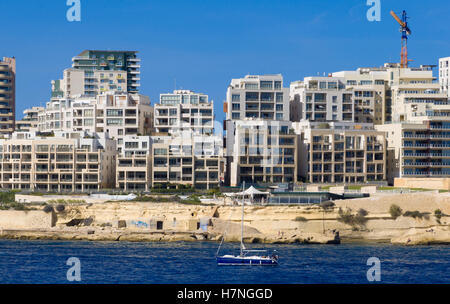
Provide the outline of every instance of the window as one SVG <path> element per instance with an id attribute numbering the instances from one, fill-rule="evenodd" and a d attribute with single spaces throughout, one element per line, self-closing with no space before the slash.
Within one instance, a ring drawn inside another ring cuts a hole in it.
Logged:
<path id="1" fill-rule="evenodd" d="M 117 116 L 121 116 L 119 117 L 123 116 L 123 110 L 121 109 L 107 109 L 107 116 L 110 117 Z"/>
<path id="2" fill-rule="evenodd" d="M 115 118 L 111 118 L 106 120 L 106 124 L 109 126 L 122 126 L 123 124 L 123 120 L 121 119 Z"/>
<path id="3" fill-rule="evenodd" d="M 238 94 L 233 94 L 232 97 L 232 101 L 240 101 L 240 95 Z"/>
<path id="4" fill-rule="evenodd" d="M 260 84 L 261 89 L 271 89 L 273 88 L 273 84 L 272 81 L 261 81 Z"/>

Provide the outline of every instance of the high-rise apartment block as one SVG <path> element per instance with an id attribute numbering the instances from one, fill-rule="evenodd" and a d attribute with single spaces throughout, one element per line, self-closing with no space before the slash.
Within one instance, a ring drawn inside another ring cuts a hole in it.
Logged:
<path id="1" fill-rule="evenodd" d="M 16 61 L 14 57 L 12 58 L 4 57 L 3 60 L 0 60 L 0 135 L 6 135 L 10 134 L 14 131 L 15 127 L 15 113 L 16 101 L 15 93 L 16 87 L 15 83 L 16 75 Z"/>
<path id="2" fill-rule="evenodd" d="M 67 98 L 79 95 L 90 96 L 95 96 L 103 92 L 110 91 L 117 91 L 133 93 L 138 93 L 140 85 L 140 60 L 137 56 L 135 51 L 109 51 L 87 50 L 72 58 L 72 67 L 64 70 L 63 79 L 52 81 L 52 97 L 60 97 Z"/>
<path id="3" fill-rule="evenodd" d="M 209 101 L 208 95 L 194 92 L 189 90 L 176 90 L 172 93 L 160 94 L 160 103 L 155 105 L 154 123 L 155 127 L 155 133 L 152 137 L 152 186 L 189 185 L 199 189 L 213 189 L 219 187 L 222 156 L 222 136 L 214 134 L 214 118 L 213 101 Z"/>

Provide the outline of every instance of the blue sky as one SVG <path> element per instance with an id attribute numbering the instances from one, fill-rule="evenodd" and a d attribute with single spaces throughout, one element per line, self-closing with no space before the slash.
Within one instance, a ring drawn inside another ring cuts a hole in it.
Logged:
<path id="1" fill-rule="evenodd" d="M 219 121 L 225 117 L 221 107 L 231 78 L 239 78 L 247 74 L 283 74 L 286 87 L 292 81 L 305 77 L 342 70 L 352 70 L 362 66 L 379 66 L 386 62 L 400 61 L 400 36 L 397 23 L 388 13 L 391 9 L 399 13 L 405 8 L 411 17 L 410 22 L 412 33 L 409 42 L 409 55 L 413 60 L 412 65 L 437 64 L 439 57 L 450 56 L 450 30 L 448 23 L 450 12 L 450 2 L 445 0 L 427 1 L 381 0 L 381 22 L 370 22 L 365 18 L 368 7 L 365 0 L 220 0 L 151 0 L 81 0 L 82 11 L 81 22 L 67 22 L 66 17 L 66 0 L 2 0 L 1 37 L 0 56 L 15 56 L 17 60 L 17 117 L 21 118 L 23 109 L 35 105 L 44 105 L 50 98 L 51 80 L 61 78 L 63 70 L 71 65 L 71 58 L 85 49 L 137 50 L 142 61 L 141 76 L 141 93 L 149 95 L 153 103 L 158 102 L 159 94 L 172 91 L 176 80 L 177 88 L 189 89 L 208 94 L 215 102 L 216 116 Z"/>

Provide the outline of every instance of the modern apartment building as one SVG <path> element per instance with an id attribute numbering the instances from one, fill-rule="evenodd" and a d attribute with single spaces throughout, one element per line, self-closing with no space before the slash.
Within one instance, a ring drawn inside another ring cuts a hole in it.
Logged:
<path id="1" fill-rule="evenodd" d="M 89 96 L 93 97 L 103 92 L 114 90 L 123 92 L 138 93 L 140 85 L 140 59 L 136 57 L 137 51 L 112 51 L 86 50 L 72 58 L 72 68 L 64 69 L 63 79 L 52 81 L 52 97 L 67 98 L 74 97 L 80 95 Z"/>
<path id="2" fill-rule="evenodd" d="M 151 186 L 152 165 L 151 154 L 151 140 L 150 136 L 127 136 L 123 138 L 123 151 L 117 156 L 116 177 L 116 188 L 125 191 L 136 191 L 140 192 L 149 191 L 149 187 Z"/>
<path id="3" fill-rule="evenodd" d="M 192 131 L 187 131 L 177 136 L 152 136 L 152 187 L 159 185 L 165 187 L 169 185 L 190 185 L 197 189 L 214 189 L 219 187 L 220 183 L 220 172 L 222 157 L 222 138 L 218 136 L 213 136 L 195 135 Z"/>
<path id="4" fill-rule="evenodd" d="M 162 94 L 160 96 L 160 103 L 155 105 L 154 124 L 156 133 L 165 133 L 172 134 L 190 130 L 196 134 L 212 135 L 214 128 L 214 114 L 213 101 L 209 101 L 208 95 L 186 90 L 176 90 L 172 93 Z"/>
<path id="5" fill-rule="evenodd" d="M 228 88 L 226 102 L 224 105 L 224 110 L 227 120 L 240 120 L 248 118 L 284 121 L 289 121 L 289 88 L 283 88 L 283 75 L 248 75 L 243 78 L 237 79 L 232 79 L 231 83 Z"/>
<path id="6" fill-rule="evenodd" d="M 433 98 L 442 98 L 443 94 L 439 94 L 440 87 L 433 75 L 433 66 L 427 65 L 422 65 L 417 68 L 412 67 L 408 68 L 401 68 L 399 64 L 386 63 L 383 67 L 377 68 L 360 68 L 355 71 L 344 71 L 332 73 L 332 77 L 341 77 L 345 79 L 346 87 L 355 91 L 355 118 L 355 122 L 370 122 L 370 119 L 364 119 L 364 115 L 360 118 L 356 119 L 361 114 L 366 114 L 373 117 L 373 123 L 378 125 L 392 122 L 408 120 L 403 116 L 402 104 L 414 102 L 420 102 L 426 99 Z"/>
<path id="7" fill-rule="evenodd" d="M 297 136 L 293 131 L 290 121 L 269 121 L 258 119 L 246 119 L 242 120 L 227 120 L 225 129 L 226 131 L 226 143 L 224 148 L 228 157 L 225 178 L 225 183 L 231 186 L 239 186 L 244 180 L 247 185 L 254 184 L 268 184 L 293 183 L 297 181 Z"/>
<path id="8" fill-rule="evenodd" d="M 450 97 L 450 93 L 449 88 L 450 87 L 449 68 L 450 57 L 446 57 L 444 58 L 440 58 L 439 61 L 439 82 L 441 90 L 441 92 L 445 93 L 449 97 Z"/>
<path id="9" fill-rule="evenodd" d="M 3 60 L 0 60 L 0 136 L 10 134 L 14 131 L 15 127 L 15 89 L 16 67 L 16 61 L 14 57 L 12 58 L 4 57 Z"/>
<path id="10" fill-rule="evenodd" d="M 108 91 L 94 97 L 54 98 L 48 102 L 44 110 L 39 112 L 39 131 L 43 132 L 62 131 L 81 131 L 86 130 L 90 132 L 101 133 L 107 133 L 109 137 L 117 140 L 119 154 L 123 149 L 123 137 L 131 135 L 150 135 L 153 125 L 153 109 L 150 105 L 150 101 L 147 96 L 122 92 Z"/>
<path id="11" fill-rule="evenodd" d="M 445 116 L 442 113 L 438 115 L 426 115 L 414 117 L 409 121 L 376 126 L 377 130 L 386 132 L 388 143 L 388 181 L 393 184 L 396 178 L 422 178 L 427 177 L 442 178 L 450 176 L 450 108 L 449 107 Z"/>
<path id="12" fill-rule="evenodd" d="M 22 120 L 16 121 L 16 126 L 15 130 L 21 132 L 28 132 L 32 130 L 38 130 L 39 118 L 39 113 L 45 109 L 42 107 L 31 107 L 33 108 L 25 109 L 23 112 L 24 116 Z"/>
<path id="13" fill-rule="evenodd" d="M 104 188 L 110 188 L 114 187 L 116 145 L 115 141 L 105 137 L 93 136 L 83 132 L 71 133 L 57 132 L 54 137 L 39 136 L 39 132 L 17 132 L 9 139 L 0 140 L 0 185 L 2 189 L 16 189 L 47 192 L 85 192 L 94 191 Z"/>
<path id="14" fill-rule="evenodd" d="M 299 153 L 299 174 L 306 182 L 317 183 L 354 183 L 381 182 L 386 180 L 386 141 L 384 132 L 377 131 L 373 128 L 373 124 L 362 124 L 338 122 L 325 123 L 302 121 L 303 122 L 293 124 L 296 133 L 301 134 Z"/>
<path id="15" fill-rule="evenodd" d="M 394 65 L 385 64 L 385 66 L 380 68 L 359 68 L 355 71 L 345 71 L 332 73 L 332 77 L 339 77 L 344 79 L 344 82 L 347 89 L 353 91 L 355 106 L 355 122 L 360 123 L 368 123 L 381 124 L 391 120 L 391 108 L 392 104 L 391 93 L 389 86 L 389 80 L 388 67 Z"/>
<path id="16" fill-rule="evenodd" d="M 352 90 L 347 90 L 343 78 L 333 77 L 307 77 L 302 81 L 298 81 L 291 83 L 290 90 L 290 97 L 291 101 L 290 116 L 291 121 L 297 121 L 306 120 L 315 122 L 340 121 L 353 122 L 355 119 L 355 110 Z"/>

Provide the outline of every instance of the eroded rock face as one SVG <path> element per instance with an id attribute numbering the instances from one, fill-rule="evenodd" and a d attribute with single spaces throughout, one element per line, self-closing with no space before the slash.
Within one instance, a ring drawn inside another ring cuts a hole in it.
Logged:
<path id="1" fill-rule="evenodd" d="M 444 244 L 450 244 L 450 227 L 435 226 L 428 228 L 414 228 L 410 229 L 402 235 L 398 237 L 392 238 L 391 243 L 395 244 L 406 245 L 421 245 Z"/>

